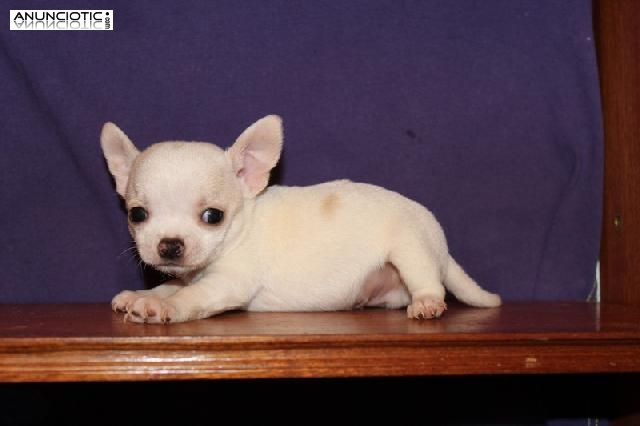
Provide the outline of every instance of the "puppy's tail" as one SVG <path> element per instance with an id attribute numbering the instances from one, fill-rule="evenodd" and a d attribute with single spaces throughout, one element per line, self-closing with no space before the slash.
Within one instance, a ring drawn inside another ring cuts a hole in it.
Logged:
<path id="1" fill-rule="evenodd" d="M 449 260 L 446 277 L 444 281 L 446 288 L 460 301 L 472 306 L 481 307 L 496 307 L 501 305 L 501 299 L 499 295 L 487 291 L 482 288 L 470 277 L 466 273 L 458 263 L 449 255 Z"/>

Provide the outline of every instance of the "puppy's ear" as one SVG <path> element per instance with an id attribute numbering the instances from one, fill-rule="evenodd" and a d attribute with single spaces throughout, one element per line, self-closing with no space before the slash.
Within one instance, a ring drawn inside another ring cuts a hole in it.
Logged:
<path id="1" fill-rule="evenodd" d="M 236 175 L 241 181 L 248 194 L 253 197 L 257 195 L 267 186 L 271 169 L 275 166 L 279 159 L 282 148 L 283 139 L 282 120 L 278 115 L 269 115 L 257 121 L 250 126 L 239 136 L 234 144 L 226 151 Z"/>
<path id="2" fill-rule="evenodd" d="M 100 141 L 104 156 L 107 162 L 108 167 L 115 180 L 116 190 L 124 199 L 132 163 L 139 153 L 139 152 L 124 132 L 112 123 L 108 122 L 103 126 Z"/>

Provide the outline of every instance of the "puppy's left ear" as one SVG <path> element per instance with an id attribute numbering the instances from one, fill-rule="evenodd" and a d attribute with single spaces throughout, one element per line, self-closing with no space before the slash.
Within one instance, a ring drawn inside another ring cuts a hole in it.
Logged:
<path id="1" fill-rule="evenodd" d="M 271 170 L 277 163 L 280 157 L 283 141 L 282 119 L 276 115 L 269 115 L 252 124 L 240 135 L 232 146 L 227 149 L 227 155 L 231 162 L 233 170 L 242 183 L 249 196 L 254 197 L 266 188 Z"/>

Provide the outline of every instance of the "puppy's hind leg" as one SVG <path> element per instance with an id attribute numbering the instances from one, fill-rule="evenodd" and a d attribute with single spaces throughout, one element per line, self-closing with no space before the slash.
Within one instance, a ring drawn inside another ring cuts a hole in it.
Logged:
<path id="1" fill-rule="evenodd" d="M 442 281 L 444 275 L 442 254 L 430 247 L 429 243 L 418 236 L 408 236 L 399 240 L 389 255 L 389 260 L 397 269 L 411 296 L 411 302 L 407 308 L 407 317 L 412 318 L 439 318 L 447 308 L 444 301 L 445 291 Z M 446 256 L 446 247 L 443 252 Z"/>

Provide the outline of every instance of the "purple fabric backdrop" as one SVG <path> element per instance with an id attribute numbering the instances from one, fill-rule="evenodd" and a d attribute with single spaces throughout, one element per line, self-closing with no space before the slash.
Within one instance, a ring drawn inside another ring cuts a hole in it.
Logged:
<path id="1" fill-rule="evenodd" d="M 54 6 L 60 9 L 113 7 L 114 31 L 9 31 L 5 23 L 0 29 L 0 168 L 1 302 L 108 301 L 118 290 L 144 287 L 141 271 L 132 255 L 125 217 L 99 149 L 98 136 L 104 121 L 115 121 L 141 147 L 166 139 L 206 140 L 228 146 L 247 125 L 269 112 L 282 115 L 285 127 L 285 152 L 275 179 L 281 184 L 301 185 L 342 178 L 375 183 L 398 191 L 425 204 L 437 215 L 446 231 L 453 254 L 482 285 L 510 299 L 585 299 L 591 287 L 599 248 L 602 180 L 601 123 L 589 1 L 294 1 L 108 2 L 59 0 Z M 51 2 L 31 1 L 31 9 L 51 9 Z M 24 6 L 24 2 L 11 0 L 1 13 Z"/>

